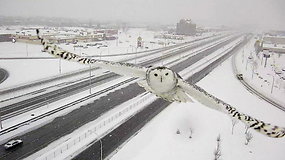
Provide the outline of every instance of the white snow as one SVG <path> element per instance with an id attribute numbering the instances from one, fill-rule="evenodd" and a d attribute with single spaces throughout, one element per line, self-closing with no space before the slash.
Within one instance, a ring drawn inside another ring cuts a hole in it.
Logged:
<path id="1" fill-rule="evenodd" d="M 114 115 L 118 114 L 122 107 L 127 108 L 129 103 L 133 105 L 137 103 L 137 100 L 141 101 L 144 103 L 150 103 L 149 99 L 144 100 L 141 96 L 137 96 L 134 100 L 130 100 L 124 104 L 120 105 L 103 115 L 98 119 L 83 126 L 76 130 L 70 134 L 63 137 L 55 141 L 45 148 L 27 158 L 28 159 L 34 159 L 36 156 L 38 160 L 39 159 L 52 158 L 69 159 L 73 157 L 88 146 L 91 142 L 105 135 L 113 129 L 113 128 L 124 121 L 119 119 L 128 119 L 128 115 L 133 115 L 131 110 L 128 111 L 126 115 L 118 118 L 116 117 L 114 122 L 108 123 L 109 127 L 104 127 L 99 129 L 96 126 L 96 134 L 91 133 L 94 129 L 94 125 L 98 124 L 100 119 L 110 119 L 110 112 L 111 114 L 111 118 L 113 114 Z M 237 44 L 241 40 L 237 38 L 237 40 L 216 51 L 213 55 L 207 56 L 205 59 L 215 58 L 216 59 L 224 54 L 231 48 Z M 201 67 L 197 69 L 196 65 L 193 66 L 186 69 L 188 74 L 194 73 L 198 71 Z M 204 66 L 210 63 L 207 61 L 197 61 L 198 66 Z M 140 104 L 136 110 L 144 108 Z M 189 51 L 188 55 L 194 56 Z M 191 68 L 193 72 L 188 72 Z M 87 135 L 82 136 L 84 132 Z M 82 137 L 83 137 L 79 140 L 78 137 Z M 76 144 L 76 147 L 73 146 Z M 207 48 L 207 44 L 205 48 Z M 204 49 L 200 49 L 200 51 Z M 187 74 L 183 74 L 187 76 Z M 77 138 L 79 142 L 77 142 Z M 196 52 L 193 53 L 197 54 Z M 173 63 L 176 64 L 177 62 Z M 108 122 L 110 121 L 105 120 Z M 169 64 L 172 65 L 174 64 Z M 155 99 L 150 99 L 153 100 Z"/>
<path id="2" fill-rule="evenodd" d="M 125 145 L 121 146 L 111 159 L 117 160 L 162 159 L 180 159 L 178 160 L 189 159 L 201 160 L 208 159 L 214 159 L 214 152 L 216 145 L 216 139 L 219 134 L 221 135 L 221 147 L 222 159 L 241 160 L 250 160 L 254 159 L 263 160 L 271 159 L 278 160 L 283 160 L 285 156 L 284 148 L 285 144 L 284 138 L 279 139 L 275 139 L 264 136 L 254 131 L 250 130 L 253 135 L 253 140 L 247 145 L 245 145 L 245 130 L 244 125 L 240 122 L 235 126 L 233 136 L 231 133 L 231 119 L 227 116 L 223 114 L 205 107 L 197 102 L 184 104 L 174 103 L 164 110 L 149 123 L 134 137 L 129 140 Z M 239 110 L 261 120 L 280 126 L 284 126 L 285 122 L 285 113 L 249 93 L 236 78 L 232 70 L 230 58 L 197 84 L 212 94 L 235 107 Z M 59 74 L 58 59 L 52 60 L 1 60 L 0 67 L 7 67 L 10 72 L 11 79 L 0 85 L 0 87 L 9 87 L 57 75 Z M 110 41 L 104 42 L 110 47 L 101 49 L 93 48 L 81 49 L 66 45 L 61 45 L 61 47 L 79 54 L 83 52 L 89 55 L 105 55 L 126 53 L 139 51 L 134 48 L 137 36 L 142 36 L 149 48 L 164 47 L 147 42 L 153 41 L 153 37 L 154 32 L 147 31 L 143 29 L 134 29 L 127 32 L 119 34 L 119 48 L 116 41 Z M 90 129 L 90 127 L 101 120 L 117 112 L 122 108 L 118 107 L 97 120 L 54 142 L 48 147 L 33 155 L 33 159 L 46 152 L 44 156 L 54 152 L 56 150 L 56 154 L 63 157 L 74 156 L 80 150 L 84 149 L 86 145 L 104 134 L 97 135 L 90 133 L 89 139 L 75 144 L 80 145 L 60 155 L 58 151 L 59 146 L 55 149 L 54 147 L 64 142 L 63 146 L 74 140 Z M 27 55 L 33 57 L 51 57 L 47 54 L 40 53 L 41 46 L 22 43 L 0 43 L 0 57 L 23 57 Z M 244 74 L 245 79 L 252 85 L 258 86 L 263 85 L 262 92 L 282 102 L 284 102 L 284 98 L 285 88 L 284 81 L 278 81 L 276 76 L 276 81 L 277 87 L 274 88 L 272 96 L 270 93 L 270 84 L 258 81 L 256 75 L 251 81 L 251 65 L 249 64 L 246 72 L 243 73 L 245 69 L 245 63 L 242 63 L 242 50 L 237 57 L 238 70 Z M 268 67 L 265 69 L 258 67 L 257 72 L 272 81 L 272 77 L 266 74 L 274 74 L 270 64 L 276 64 L 280 68 L 284 67 L 284 55 L 280 58 L 275 55 L 273 59 L 268 59 Z M 51 109 L 56 105 L 62 105 L 64 102 L 56 102 L 38 110 L 32 111 L 16 120 L 7 121 L 5 125 L 9 123 L 16 123 L 28 118 L 31 113 L 40 114 L 46 112 Z M 62 72 L 64 73 L 88 67 L 69 62 L 61 61 L 62 65 Z M 239 41 L 239 40 L 218 51 L 214 55 L 204 58 L 209 60 L 223 52 Z M 248 56 L 253 49 L 253 40 L 244 49 L 244 57 Z M 185 70 L 182 75 L 187 76 L 194 72 L 193 67 Z M 118 56 L 120 57 L 107 57 L 106 60 L 121 60 L 127 57 Z M 79 95 L 75 95 L 74 99 L 88 95 L 88 90 Z M 130 100 L 123 105 L 135 103 L 138 100 Z M 45 124 L 42 122 L 37 122 L 37 124 L 30 125 L 30 127 Z M 18 131 L 27 131 L 33 128 L 26 127 Z M 106 87 L 115 82 L 110 83 L 96 89 L 95 90 Z M 65 114 L 79 106 L 75 106 L 63 114 Z M 175 134 L 178 128 L 182 134 Z M 202 61 L 197 64 L 198 66 L 206 62 Z M 14 133 L 7 137 L 18 135 Z M 105 133 L 107 129 L 99 131 Z M 51 120 L 58 115 L 49 118 Z M 192 130 L 192 138 L 189 138 Z M 194 53 L 202 48 L 198 48 Z M 183 54 L 181 60 L 185 58 Z M 49 121 L 44 120 L 46 124 Z"/>
<path id="3" fill-rule="evenodd" d="M 87 95 L 88 95 L 88 92 L 84 92 L 84 93 L 73 96 L 68 98 L 66 98 L 61 101 L 49 104 L 46 106 L 41 107 L 36 110 L 30 111 L 26 113 L 10 119 L 2 122 L 4 127 L 4 129 L 10 126 L 12 126 L 22 121 L 32 118 L 30 115 L 33 114 L 36 116 L 46 112 L 59 106 L 61 106 L 65 103 L 70 102 L 70 99 L 78 99 Z M 10 133 L 5 136 L 2 136 L 2 141 L 8 138 L 9 137 L 14 136 L 19 134 L 19 132 L 23 133 L 24 129 L 28 131 L 34 128 L 34 126 L 30 124 L 29 125 L 20 130 L 16 132 Z M 22 100 L 35 95 L 31 95 L 27 95 L 16 99 L 12 99 L 13 103 L 16 101 Z M 100 70 L 102 71 L 98 71 L 92 72 L 92 75 L 100 75 L 105 70 Z M 60 88 L 60 86 L 55 86 L 51 88 L 46 89 L 49 91 Z M 6 101 L 8 102 L 2 102 L 1 105 L 2 107 L 11 103 L 10 101 Z M 46 120 L 47 122 L 58 116 L 58 114 L 54 116 L 51 116 L 47 119 Z M 69 112 L 73 109 L 77 108 L 76 106 L 71 108 L 64 112 L 62 113 L 65 114 Z M 46 63 L 43 63 L 40 65 L 52 68 L 53 67 Z M 101 87 L 96 87 L 92 89 L 93 91 L 91 92 L 97 91 L 102 87 L 100 86 Z M 37 126 L 42 123 L 45 124 L 46 123 L 40 122 L 36 123 L 35 126 Z M 35 64 L 30 64 L 35 68 L 39 65 Z M 76 63 L 66 62 L 72 64 L 70 65 L 78 64 Z M 148 59 L 142 58 L 145 62 Z M 155 54 L 150 56 L 151 57 L 156 56 Z M 116 80 L 116 82 L 120 82 L 120 78 L 119 80 Z M 172 58 L 172 59 L 168 61 L 171 61 L 175 58 Z M 44 93 L 40 93 L 36 95 L 39 95 Z M 18 71 L 16 68 L 13 70 Z M 37 77 L 37 74 L 35 74 L 35 77 Z M 205 47 L 203 46 L 204 47 L 199 47 L 201 48 Z M 113 83 L 113 82 L 114 81 L 110 82 Z M 105 86 L 107 85 L 102 86 L 104 87 Z M 64 62 L 66 61 L 61 61 Z M 24 79 L 19 79 L 22 80 Z"/>
<path id="4" fill-rule="evenodd" d="M 285 107 L 285 101 L 284 96 L 285 98 L 285 54 L 270 53 L 272 57 L 268 58 L 266 68 L 265 65 L 265 58 L 262 58 L 263 54 L 261 51 L 257 57 L 253 47 L 256 39 L 252 39 L 244 49 L 241 54 L 238 54 L 236 58 L 237 68 L 238 71 L 243 74 L 244 80 L 254 88 L 280 104 Z M 280 74 L 276 74 L 275 71 L 281 72 Z M 253 59 L 247 59 L 251 55 Z M 274 84 L 273 88 L 271 87 L 274 79 Z M 284 68 L 284 71 L 281 70 Z M 281 78 L 284 77 L 284 79 Z M 271 92 L 272 89 L 272 94 Z"/>
<path id="5" fill-rule="evenodd" d="M 184 104 L 174 103 L 164 110 L 142 129 L 139 133 L 123 146 L 119 149 L 117 153 L 113 155 L 112 160 L 125 160 L 130 159 L 134 160 L 153 159 L 161 159 L 168 160 L 173 159 L 186 160 L 193 159 L 197 160 L 214 159 L 214 151 L 217 145 L 216 139 L 218 135 L 221 135 L 221 159 L 242 160 L 269 160 L 267 159 L 282 160 L 285 158 L 285 151 L 284 153 L 285 142 L 284 138 L 278 139 L 269 138 L 254 131 L 250 130 L 253 136 L 253 138 L 249 145 L 245 145 L 245 126 L 240 122 L 235 126 L 233 136 L 231 133 L 231 119 L 227 116 L 223 114 L 205 107 L 196 102 Z M 228 59 L 206 77 L 197 84 L 212 94 L 237 108 L 237 109 L 254 117 L 279 126 L 284 126 L 285 122 L 285 113 L 248 92 L 236 78 L 232 70 L 231 59 Z M 190 129 L 193 131 L 192 138 L 189 138 L 190 134 Z M 182 134 L 175 134 L 178 128 Z"/>
<path id="6" fill-rule="evenodd" d="M 26 158 L 28 159 L 32 159 L 36 158 L 38 160 L 49 158 L 56 159 L 70 159 L 75 156 L 82 151 L 87 148 L 87 146 L 95 140 L 107 134 L 107 133 L 123 123 L 150 103 L 157 99 L 155 95 L 149 94 L 144 93 L 132 99 L 123 103 L 115 108 L 109 111 L 98 118 L 96 120 L 86 124 L 75 131 L 57 140 L 50 144 L 45 148 L 36 153 Z M 53 154 L 56 153 L 56 156 Z"/>

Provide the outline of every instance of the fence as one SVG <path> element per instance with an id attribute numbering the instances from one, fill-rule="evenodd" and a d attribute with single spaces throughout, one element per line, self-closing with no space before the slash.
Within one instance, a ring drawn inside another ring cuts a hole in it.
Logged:
<path id="1" fill-rule="evenodd" d="M 86 146 L 91 143 L 95 140 L 107 134 L 112 131 L 115 127 L 125 122 L 130 117 L 138 112 L 143 109 L 146 104 L 151 102 L 157 98 L 151 94 L 146 94 L 144 95 L 140 95 L 144 97 L 142 97 L 138 98 L 135 102 L 123 108 L 117 112 L 109 116 L 102 120 L 94 126 L 84 130 L 84 133 L 80 134 L 77 136 L 66 141 L 50 151 L 44 154 L 37 158 L 35 159 L 40 160 L 63 159 L 64 159 L 77 152 L 81 150 Z"/>

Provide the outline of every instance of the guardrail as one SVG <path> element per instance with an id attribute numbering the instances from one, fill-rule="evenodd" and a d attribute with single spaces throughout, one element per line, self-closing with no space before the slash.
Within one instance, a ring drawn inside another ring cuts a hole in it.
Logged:
<path id="1" fill-rule="evenodd" d="M 152 97 L 154 101 L 157 98 L 151 94 L 147 94 L 147 95 L 140 99 L 136 101 L 127 107 L 115 113 L 101 121 L 93 127 L 91 127 L 87 129 L 81 134 L 65 142 L 56 148 L 41 156 L 35 159 L 37 160 L 41 160 L 62 159 L 69 159 L 73 158 L 74 152 L 78 153 L 78 150 L 83 150 L 88 146 L 96 142 L 102 137 L 106 135 L 110 132 L 117 126 L 118 126 L 126 121 L 132 116 L 134 115 L 145 107 L 145 104 L 142 104 Z M 235 47 L 227 48 L 224 52 L 228 53 L 228 52 L 232 51 Z M 110 127 L 109 125 L 115 121 L 116 119 L 118 123 L 112 124 L 114 126 Z M 105 127 L 105 131 L 104 132 L 100 132 L 100 130 L 104 130 L 104 126 Z M 128 112 L 130 114 L 127 116 Z M 150 102 L 152 101 L 147 101 Z M 140 106 L 142 107 L 137 107 Z M 122 118 L 124 119 L 119 119 Z"/>
<path id="2" fill-rule="evenodd" d="M 7 133 L 12 131 L 18 128 L 26 125 L 36 121 L 43 118 L 51 115 L 57 113 L 57 112 L 65 109 L 80 103 L 85 101 L 89 99 L 99 95 L 108 91 L 110 91 L 115 88 L 123 85 L 130 82 L 138 78 L 131 78 L 116 84 L 104 89 L 83 98 L 77 100 L 68 104 L 55 109 L 45 113 L 38 116 L 25 121 L 8 128 L 4 129 L 0 131 L 0 136 Z"/>
<path id="3" fill-rule="evenodd" d="M 90 69 L 89 68 L 87 69 L 83 69 L 76 71 L 66 73 L 59 75 L 53 76 L 53 77 L 40 80 L 32 82 L 33 83 L 28 83 L 11 88 L 7 88 L 3 90 L 0 90 L 0 95 L 12 92 L 23 89 L 28 88 L 32 86 L 39 85 L 41 85 L 45 83 L 49 83 L 60 79 L 69 77 L 89 72 Z M 150 54 L 154 54 L 162 51 L 166 51 L 174 48 L 178 48 L 184 45 L 187 45 L 198 41 L 202 41 L 202 40 L 211 38 L 211 36 L 207 37 L 206 37 L 190 41 L 185 43 L 179 44 L 172 46 L 161 48 L 139 52 L 131 53 L 127 53 L 127 55 L 150 52 Z M 130 58 L 122 61 L 120 62 L 125 62 L 133 60 L 139 58 L 141 58 L 147 55 L 140 55 L 142 56 Z M 59 59 L 55 57 L 43 57 L 41 58 L 28 58 L 31 59 Z M 0 58 L 0 60 L 11 59 L 15 59 L 13 58 Z M 95 67 L 91 69 L 94 70 L 98 69 L 98 67 Z M 93 57 L 99 57 L 97 56 L 90 56 Z M 216 38 L 218 37 L 220 36 L 216 36 Z M 24 59 L 23 57 L 22 59 Z M 215 40 L 215 37 L 214 38 Z M 121 57 L 121 54 L 120 55 Z"/>
<path id="4" fill-rule="evenodd" d="M 122 85 L 122 81 L 121 83 L 117 84 L 100 91 L 86 97 L 85 97 L 73 102 L 58 108 L 50 111 L 38 116 L 20 123 L 5 129 L 1 131 L 0 132 L 0 136 L 14 130 L 18 128 L 26 125 L 41 119 L 45 117 L 49 116 L 58 112 L 59 111 L 63 110 L 77 104 L 82 102 L 93 97 L 106 92 L 115 88 L 121 85 Z M 214 47 L 216 45 L 221 43 L 222 42 L 217 42 L 212 45 L 207 47 L 208 48 Z M 127 83 L 132 81 L 136 79 L 137 78 L 132 78 L 125 81 L 125 83 Z M 23 111 L 27 111 L 30 110 L 35 108 L 32 105 L 30 109 L 26 109 Z M 180 47 L 180 49 L 184 49 L 190 46 L 182 46 L 184 47 Z M 170 53 L 169 53 L 166 55 L 163 56 L 169 56 L 172 54 Z M 195 52 L 193 53 L 196 53 L 201 51 L 203 50 L 199 50 Z M 46 102 L 43 102 L 43 104 L 46 104 Z M 18 112 L 21 113 L 22 113 L 22 111 Z M 192 55 L 187 55 L 189 56 L 193 55 L 191 54 Z M 160 57 L 157 58 L 160 59 Z M 14 115 L 15 114 L 11 115 L 14 116 Z"/>

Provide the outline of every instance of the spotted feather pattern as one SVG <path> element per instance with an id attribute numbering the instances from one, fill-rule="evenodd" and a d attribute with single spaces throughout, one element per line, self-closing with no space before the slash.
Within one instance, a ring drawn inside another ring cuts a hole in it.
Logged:
<path id="1" fill-rule="evenodd" d="M 193 97 L 201 103 L 211 108 L 218 110 L 227 114 L 231 117 L 237 119 L 238 119 L 243 122 L 246 126 L 255 130 L 261 133 L 270 137 L 276 138 L 280 138 L 285 136 L 285 128 L 280 127 L 266 123 L 260 120 L 253 118 L 250 116 L 242 113 L 232 106 L 226 103 L 221 100 L 210 94 L 200 87 L 194 84 L 190 84 L 185 81 L 180 81 L 179 83 L 191 97 Z"/>

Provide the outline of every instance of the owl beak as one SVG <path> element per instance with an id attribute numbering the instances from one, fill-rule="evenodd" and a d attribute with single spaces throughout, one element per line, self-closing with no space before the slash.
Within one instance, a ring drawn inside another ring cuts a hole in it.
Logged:
<path id="1" fill-rule="evenodd" d="M 161 77 L 161 83 L 162 81 L 162 75 Z"/>

